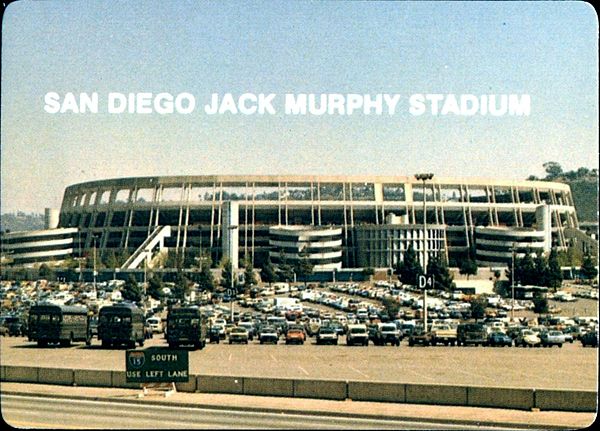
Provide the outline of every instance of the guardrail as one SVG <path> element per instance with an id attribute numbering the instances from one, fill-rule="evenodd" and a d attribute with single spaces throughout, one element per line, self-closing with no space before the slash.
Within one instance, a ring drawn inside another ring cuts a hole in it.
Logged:
<path id="1" fill-rule="evenodd" d="M 177 390 L 183 392 L 222 393 L 248 395 L 275 396 L 340 400 L 371 401 L 419 404 L 447 405 L 501 408 L 527 410 L 535 409 L 580 412 L 597 412 L 597 392 L 580 390 L 491 387 L 415 384 L 358 381 L 260 378 L 256 377 L 209 375 L 192 375 L 188 382 L 176 384 Z M 3 365 L 0 369 L 0 381 L 76 386 L 132 388 L 141 388 L 141 384 L 127 383 L 124 371 L 26 367 Z"/>

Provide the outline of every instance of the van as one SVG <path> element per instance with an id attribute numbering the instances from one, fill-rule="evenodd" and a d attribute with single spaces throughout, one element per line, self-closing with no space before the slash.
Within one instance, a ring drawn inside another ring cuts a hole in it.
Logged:
<path id="1" fill-rule="evenodd" d="M 151 329 L 153 333 L 162 333 L 163 331 L 163 325 L 162 320 L 158 317 L 151 317 L 147 319 L 146 320 L 147 325 L 148 324 Z"/>
<path id="2" fill-rule="evenodd" d="M 272 283 L 273 290 L 275 294 L 282 294 L 289 293 L 290 289 L 289 288 L 289 284 L 287 283 L 274 283 L 273 285 Z"/>

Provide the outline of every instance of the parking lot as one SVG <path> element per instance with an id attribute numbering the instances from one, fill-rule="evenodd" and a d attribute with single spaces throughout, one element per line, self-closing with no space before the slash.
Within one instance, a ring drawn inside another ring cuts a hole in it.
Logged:
<path id="1" fill-rule="evenodd" d="M 597 348 L 581 348 L 579 343 L 567 344 L 562 348 L 514 348 L 466 347 L 408 347 L 405 342 L 399 346 L 345 346 L 343 337 L 339 346 L 317 346 L 312 338 L 303 345 L 260 345 L 255 341 L 248 344 L 208 344 L 204 350 L 190 351 L 190 374 L 199 374 L 262 377 L 385 381 L 406 383 L 496 386 L 500 387 L 557 388 L 596 390 L 598 375 Z M 22 337 L 3 337 L 1 344 L 2 365 L 36 366 L 40 367 L 115 370 L 125 370 L 125 350 L 103 349 L 95 338 L 90 347 L 82 343 L 65 348 L 57 347 L 42 348 Z M 157 336 L 146 342 L 144 347 L 168 347 L 164 338 Z"/>

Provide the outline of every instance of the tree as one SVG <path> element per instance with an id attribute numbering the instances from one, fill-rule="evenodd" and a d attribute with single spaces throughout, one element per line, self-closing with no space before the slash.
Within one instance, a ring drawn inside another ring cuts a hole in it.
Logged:
<path id="1" fill-rule="evenodd" d="M 584 256 L 582 264 L 580 268 L 580 272 L 583 278 L 590 280 L 594 278 L 598 275 L 598 270 L 596 269 L 596 265 L 589 253 L 585 253 L 587 254 Z"/>
<path id="2" fill-rule="evenodd" d="M 307 278 L 313 274 L 314 269 L 314 265 L 310 261 L 306 255 L 303 255 L 296 263 L 294 266 L 294 270 L 296 274 L 299 279 L 303 280 L 305 285 L 307 284 Z"/>
<path id="3" fill-rule="evenodd" d="M 199 289 L 202 291 L 206 291 L 213 292 L 215 287 L 215 281 L 211 269 L 212 262 L 209 256 L 205 256 L 201 262 L 201 270 L 198 279 Z"/>
<path id="4" fill-rule="evenodd" d="M 252 263 L 251 259 L 247 257 L 244 261 L 244 288 L 245 294 L 251 289 L 252 285 L 256 284 L 256 280 Z"/>
<path id="5" fill-rule="evenodd" d="M 471 301 L 471 313 L 472 317 L 476 319 L 476 321 L 484 317 L 487 304 L 487 299 L 482 296 L 478 296 Z"/>
<path id="6" fill-rule="evenodd" d="M 124 285 L 122 292 L 122 296 L 124 300 L 135 302 L 141 302 L 142 298 L 142 290 L 134 276 L 130 274 L 127 279 Z"/>
<path id="7" fill-rule="evenodd" d="M 537 294 L 539 295 L 534 296 L 533 301 L 534 307 L 533 311 L 538 314 L 543 314 L 548 312 L 548 303 L 547 298 L 543 295 Z"/>
<path id="8" fill-rule="evenodd" d="M 270 287 L 270 285 L 277 280 L 277 275 L 275 267 L 272 263 L 269 256 L 265 262 L 264 260 L 261 270 L 261 277 L 262 281 L 268 283 Z"/>
<path id="9" fill-rule="evenodd" d="M 414 286 L 417 285 L 418 276 L 423 273 L 422 267 L 417 258 L 417 256 L 411 243 L 408 248 L 404 254 L 403 260 L 397 264 L 396 272 L 402 282 L 402 283 L 412 285 Z"/>
<path id="10" fill-rule="evenodd" d="M 548 287 L 552 288 L 555 291 L 561 287 L 563 279 L 562 271 L 560 263 L 558 258 L 558 254 L 556 248 L 552 248 L 550 254 L 548 258 L 548 263 L 547 270 L 548 272 L 547 277 Z"/>
<path id="11" fill-rule="evenodd" d="M 113 249 L 109 249 L 103 254 L 102 259 L 102 263 L 108 268 L 116 268 L 119 266 L 118 262 L 117 257 L 114 250 Z"/>
<path id="12" fill-rule="evenodd" d="M 394 297 L 390 295 L 385 295 L 382 300 L 382 304 L 386 310 L 386 311 L 388 315 L 392 320 L 396 318 L 397 314 L 400 309 L 400 304 Z"/>
<path id="13" fill-rule="evenodd" d="M 189 281 L 185 276 L 182 271 L 178 271 L 176 276 L 175 283 L 172 293 L 172 297 L 182 302 L 185 300 L 185 296 L 189 294 L 190 290 Z"/>
<path id="14" fill-rule="evenodd" d="M 563 172 L 562 167 L 556 162 L 551 161 L 543 164 L 544 169 L 547 174 L 546 179 L 549 180 L 555 179 L 559 177 L 560 177 Z"/>
<path id="15" fill-rule="evenodd" d="M 41 264 L 38 271 L 38 275 L 41 279 L 45 279 L 49 281 L 54 281 L 56 278 L 56 274 L 53 268 L 51 268 L 48 264 L 44 263 L 42 264 Z"/>
<path id="16" fill-rule="evenodd" d="M 182 269 L 183 267 L 183 258 L 182 253 L 177 252 L 174 250 L 169 250 L 165 262 L 164 266 L 167 268 L 173 268 Z"/>
<path id="17" fill-rule="evenodd" d="M 478 271 L 478 267 L 475 261 L 473 261 L 470 257 L 466 257 L 468 258 L 462 260 L 459 270 L 460 275 L 466 275 L 468 280 L 470 275 L 476 275 Z"/>
<path id="18" fill-rule="evenodd" d="M 163 290 L 163 282 L 161 277 L 157 274 L 151 274 L 148 280 L 147 295 L 152 297 L 156 299 L 160 299 L 163 295 L 162 288 Z"/>
<path id="19" fill-rule="evenodd" d="M 445 259 L 438 256 L 434 256 L 429 259 L 427 267 L 427 274 L 434 276 L 435 283 L 435 287 L 440 290 L 451 291 L 454 287 L 453 277 L 450 273 L 446 264 Z"/>
<path id="20" fill-rule="evenodd" d="M 221 286 L 227 289 L 232 287 L 235 287 L 234 282 L 233 268 L 232 263 L 229 258 L 225 257 L 222 262 L 221 282 Z"/>
<path id="21" fill-rule="evenodd" d="M 374 268 L 370 267 L 369 267 L 362 269 L 362 272 L 365 278 L 366 278 L 370 281 L 371 281 L 373 276 L 375 273 L 375 272 Z"/>
<path id="22" fill-rule="evenodd" d="M 532 277 L 531 284 L 543 286 L 549 286 L 549 272 L 547 260 L 541 252 L 539 252 L 534 259 L 534 269 Z"/>
<path id="23" fill-rule="evenodd" d="M 294 269 L 292 265 L 288 264 L 285 255 L 282 250 L 280 253 L 280 262 L 278 266 L 278 280 L 284 282 L 288 282 L 294 280 Z"/>

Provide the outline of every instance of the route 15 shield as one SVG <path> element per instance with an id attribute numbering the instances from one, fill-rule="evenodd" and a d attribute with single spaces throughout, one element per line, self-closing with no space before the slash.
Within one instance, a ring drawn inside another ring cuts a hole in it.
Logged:
<path id="1" fill-rule="evenodd" d="M 128 361 L 131 366 L 132 367 L 137 369 L 138 368 L 142 368 L 145 362 L 145 353 L 142 351 L 131 351 L 126 353 L 128 353 Z"/>

